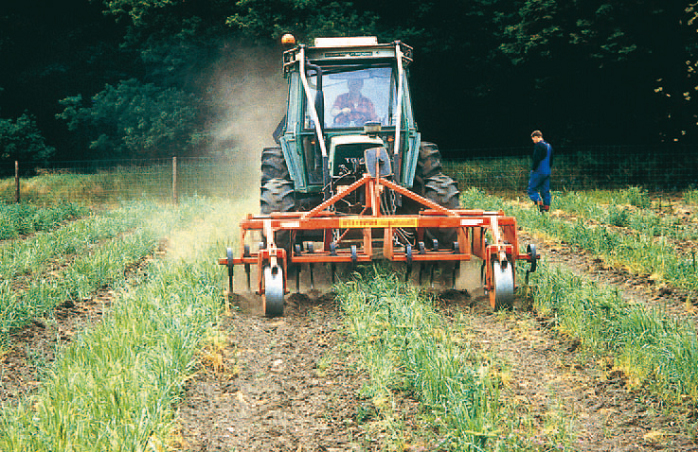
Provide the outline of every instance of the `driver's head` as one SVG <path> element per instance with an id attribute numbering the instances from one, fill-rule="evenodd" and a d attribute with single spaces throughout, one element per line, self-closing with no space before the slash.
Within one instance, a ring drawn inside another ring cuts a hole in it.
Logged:
<path id="1" fill-rule="evenodd" d="M 363 86 L 363 80 L 361 79 L 352 79 L 348 80 L 348 87 L 350 91 L 360 91 Z"/>

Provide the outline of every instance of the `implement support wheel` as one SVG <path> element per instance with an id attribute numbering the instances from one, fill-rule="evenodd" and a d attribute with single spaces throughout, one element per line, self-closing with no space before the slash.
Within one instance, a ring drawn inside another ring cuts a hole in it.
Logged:
<path id="1" fill-rule="evenodd" d="M 268 317 L 282 316 L 284 308 L 284 277 L 282 268 L 278 265 L 264 267 L 264 292 L 262 295 L 264 315 Z"/>
<path id="2" fill-rule="evenodd" d="M 492 279 L 493 287 L 489 294 L 491 307 L 496 311 L 503 309 L 512 309 L 514 300 L 514 289 L 513 268 L 510 262 L 506 261 L 501 263 L 495 260 L 492 265 Z"/>

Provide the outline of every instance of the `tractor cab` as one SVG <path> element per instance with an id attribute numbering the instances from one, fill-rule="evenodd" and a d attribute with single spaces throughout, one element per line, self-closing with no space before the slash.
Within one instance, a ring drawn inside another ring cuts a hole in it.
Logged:
<path id="1" fill-rule="evenodd" d="M 286 115 L 278 138 L 296 193 L 310 195 L 322 193 L 324 200 L 335 193 L 337 185 L 345 185 L 357 179 L 366 169 L 362 167 L 364 150 L 381 146 L 389 157 L 395 178 L 402 186 L 412 187 L 420 139 L 413 117 L 407 79 L 407 68 L 411 62 L 412 48 L 402 43 L 379 44 L 374 36 L 352 38 L 318 38 L 312 47 L 299 46 L 284 53 L 284 74 L 288 82 L 289 90 Z"/>

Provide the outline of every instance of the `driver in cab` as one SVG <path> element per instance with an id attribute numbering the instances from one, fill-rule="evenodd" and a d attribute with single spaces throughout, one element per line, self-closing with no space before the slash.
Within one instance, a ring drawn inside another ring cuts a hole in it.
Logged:
<path id="1" fill-rule="evenodd" d="M 363 86 L 363 79 L 349 79 L 347 83 L 349 91 L 337 97 L 331 111 L 332 115 L 335 116 L 334 123 L 341 125 L 348 125 L 352 123 L 360 126 L 369 121 L 378 121 L 378 116 L 376 115 L 374 106 L 370 99 L 361 94 L 361 90 Z"/>

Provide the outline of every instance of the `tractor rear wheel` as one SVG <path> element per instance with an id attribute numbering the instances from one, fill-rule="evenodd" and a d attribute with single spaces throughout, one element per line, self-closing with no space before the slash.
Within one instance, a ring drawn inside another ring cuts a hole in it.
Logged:
<path id="1" fill-rule="evenodd" d="M 450 177 L 442 173 L 440 173 L 425 180 L 425 188 L 424 197 L 448 209 L 457 209 L 460 207 L 459 192 L 456 182 Z M 445 229 L 433 228 L 427 229 L 426 234 L 432 239 L 438 239 L 440 246 L 449 247 L 457 240 L 457 229 Z"/>
<path id="2" fill-rule="evenodd" d="M 417 167 L 415 171 L 414 190 L 418 194 L 423 195 L 426 181 L 428 179 L 442 173 L 442 160 L 440 152 L 436 144 L 428 142 L 422 142 L 420 145 Z"/>
<path id="3" fill-rule="evenodd" d="M 281 147 L 269 147 L 263 149 L 261 159 L 261 170 L 262 174 L 261 179 L 261 185 L 263 186 L 272 179 L 290 180 L 290 176 Z"/>
<path id="4" fill-rule="evenodd" d="M 261 213 L 267 215 L 276 212 L 290 212 L 295 210 L 294 186 L 292 181 L 283 179 L 279 179 L 273 178 L 262 185 L 260 200 Z M 275 242 L 277 247 L 286 249 L 288 254 L 291 248 L 290 239 L 290 231 L 282 231 L 276 233 Z"/>

